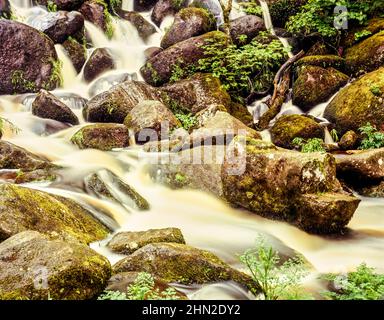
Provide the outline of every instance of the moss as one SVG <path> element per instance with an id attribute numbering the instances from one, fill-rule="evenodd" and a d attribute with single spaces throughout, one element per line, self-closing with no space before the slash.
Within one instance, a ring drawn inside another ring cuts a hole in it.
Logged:
<path id="1" fill-rule="evenodd" d="M 11 82 L 15 91 L 19 90 L 19 88 L 22 90 L 26 90 L 32 92 L 33 92 L 37 91 L 37 87 L 34 81 L 31 81 L 27 79 L 25 79 L 23 70 L 16 70 L 12 72 L 11 77 Z"/>
<path id="2" fill-rule="evenodd" d="M 52 57 L 49 61 L 51 65 L 51 74 L 48 80 L 44 83 L 43 83 L 42 87 L 47 90 L 51 90 L 57 87 L 58 86 L 62 86 L 63 84 L 62 70 L 63 64 L 59 59 L 55 60 Z"/>
<path id="3" fill-rule="evenodd" d="M 298 61 L 296 62 L 295 67 L 299 67 L 307 65 L 318 66 L 324 68 L 332 67 L 339 70 L 344 71 L 345 69 L 345 59 L 341 57 L 334 55 L 310 55 L 312 56 L 307 56 L 302 58 Z"/>

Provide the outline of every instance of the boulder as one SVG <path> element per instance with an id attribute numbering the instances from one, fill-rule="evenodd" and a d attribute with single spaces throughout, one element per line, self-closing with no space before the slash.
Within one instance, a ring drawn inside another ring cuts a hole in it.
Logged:
<path id="1" fill-rule="evenodd" d="M 360 186 L 355 186 L 355 188 L 359 194 L 367 197 L 376 198 L 384 198 L 384 181 L 382 180 L 380 180 L 380 181 L 366 185 Z"/>
<path id="2" fill-rule="evenodd" d="M 84 34 L 84 17 L 78 12 L 74 11 L 70 12 L 62 11 L 56 12 L 48 12 L 42 15 L 37 16 L 36 18 L 32 20 L 31 25 L 33 27 L 44 33 L 51 38 L 54 43 L 62 43 L 70 37 L 78 38 L 80 41 Z"/>
<path id="3" fill-rule="evenodd" d="M 149 22 L 141 15 L 138 13 L 133 11 L 129 11 L 119 10 L 118 12 L 118 16 L 125 20 L 129 21 L 137 30 L 140 37 L 145 40 L 150 36 L 155 33 L 157 32 L 155 27 Z"/>
<path id="4" fill-rule="evenodd" d="M 308 0 L 266 0 L 265 2 L 268 4 L 273 26 L 283 28 L 288 21 L 290 17 L 300 12 L 302 6 L 308 2 Z"/>
<path id="5" fill-rule="evenodd" d="M 62 44 L 66 54 L 67 54 L 71 61 L 77 73 L 80 73 L 86 61 L 87 55 L 87 51 L 84 45 L 80 44 L 77 40 L 73 38 L 70 38 L 65 41 Z"/>
<path id="6" fill-rule="evenodd" d="M 341 137 L 339 143 L 338 141 L 338 146 L 339 146 L 341 150 L 351 150 L 355 148 L 359 139 L 359 138 L 358 134 L 351 130 L 349 131 L 348 131 Z"/>
<path id="7" fill-rule="evenodd" d="M 338 92 L 338 93 L 326 107 L 324 113 L 324 117 L 331 122 L 335 124 L 337 132 L 341 136 L 348 131 L 351 130 L 358 132 L 359 128 L 365 125 L 369 122 L 380 130 L 383 129 L 384 117 L 383 99 L 384 97 L 384 67 L 363 76 Z"/>
<path id="8" fill-rule="evenodd" d="M 7 94 L 31 92 L 36 92 L 42 88 L 50 91 L 60 84 L 61 80 L 60 73 L 60 66 L 54 46 L 54 43 L 48 37 L 31 27 L 19 22 L 8 20 L 0 19 L 0 36 L 1 40 L 0 47 L 0 94 Z"/>
<path id="9" fill-rule="evenodd" d="M 158 101 L 152 100 L 144 100 L 136 105 L 129 113 L 125 119 L 124 124 L 133 131 L 135 135 L 136 143 L 141 144 L 150 141 L 157 140 L 161 140 L 162 136 L 166 138 L 170 131 L 181 126 L 181 123 L 165 105 Z"/>
<path id="10" fill-rule="evenodd" d="M 94 50 L 84 66 L 84 79 L 88 82 L 93 80 L 106 71 L 114 69 L 115 65 L 113 57 L 109 50 L 106 48 L 98 48 Z"/>
<path id="11" fill-rule="evenodd" d="M 52 94 L 44 90 L 40 90 L 39 94 L 36 97 L 32 105 L 32 114 L 41 118 L 50 119 L 70 124 L 75 125 L 79 124 L 79 120 L 72 110 Z"/>
<path id="12" fill-rule="evenodd" d="M 234 43 L 238 45 L 242 45 L 248 43 L 262 31 L 266 31 L 265 25 L 263 19 L 257 16 L 253 15 L 247 15 L 235 19 L 230 22 L 230 34 L 232 39 Z M 244 36 L 246 37 L 244 41 Z M 220 29 L 223 31 L 223 28 Z"/>
<path id="13" fill-rule="evenodd" d="M 320 67 L 326 69 L 331 67 L 340 71 L 345 72 L 345 59 L 336 55 L 324 54 L 326 55 L 307 55 L 296 62 L 295 65 L 297 67 L 307 66 L 307 65 Z"/>
<path id="14" fill-rule="evenodd" d="M 184 7 L 186 7 L 189 1 L 187 0 L 158 0 L 155 5 L 152 11 L 151 18 L 154 23 L 159 27 L 161 23 L 165 17 L 169 15 L 173 15 L 178 12 L 178 11 Z"/>
<path id="15" fill-rule="evenodd" d="M 51 170 L 47 169 L 37 169 L 37 170 L 25 172 L 19 170 L 16 174 L 13 182 L 16 184 L 21 184 L 34 182 L 38 182 L 42 181 L 51 182 L 57 179 L 57 175 Z"/>
<path id="16" fill-rule="evenodd" d="M 123 125 L 119 124 L 111 123 L 101 123 L 99 124 L 94 124 L 83 127 L 72 136 L 71 142 L 77 145 L 81 149 L 92 148 L 101 150 L 105 151 L 109 151 L 115 148 L 123 148 L 129 146 L 129 132 L 127 127 Z"/>
<path id="17" fill-rule="evenodd" d="M 133 0 L 134 6 L 134 11 L 145 11 L 149 10 L 155 5 L 158 0 Z"/>
<path id="18" fill-rule="evenodd" d="M 65 10 L 67 11 L 74 10 L 80 7 L 84 0 L 33 0 L 35 3 L 46 6 L 50 3 L 52 3 L 57 6 L 55 7 L 59 10 Z"/>
<path id="19" fill-rule="evenodd" d="M 200 8 L 204 9 L 211 13 L 215 18 L 217 26 L 221 25 L 223 23 L 222 10 L 218 0 L 194 0 L 190 3 L 189 7 L 193 7 Z"/>
<path id="20" fill-rule="evenodd" d="M 107 36 L 111 38 L 113 34 L 113 28 L 111 24 L 111 17 L 107 9 L 106 3 L 102 0 L 91 0 L 83 3 L 78 11 L 84 16 L 85 20 L 89 21 L 98 27 L 105 32 Z"/>
<path id="21" fill-rule="evenodd" d="M 271 138 L 273 143 L 277 146 L 288 149 L 292 149 L 296 146 L 292 142 L 294 138 L 298 137 L 304 139 L 317 138 L 324 139 L 324 128 L 320 126 L 317 122 L 310 117 L 302 115 L 291 114 L 293 115 L 286 115 L 279 117 L 271 129 Z"/>
<path id="22" fill-rule="evenodd" d="M 126 81 L 119 85 L 115 86 L 109 90 L 101 93 L 93 97 L 87 104 L 83 111 L 83 115 L 86 121 L 95 122 L 110 122 L 123 123 L 125 118 L 132 109 L 142 100 L 157 100 L 161 101 L 161 93 L 158 89 L 154 88 L 143 82 L 131 80 L 133 81 Z"/>
<path id="23" fill-rule="evenodd" d="M 342 41 L 341 44 L 343 47 L 348 48 L 355 44 L 355 43 L 360 42 L 373 35 L 383 30 L 384 30 L 384 19 L 381 17 L 374 17 L 370 19 L 363 25 L 355 28 L 354 28 L 348 32 Z M 356 37 L 357 34 L 362 32 L 363 31 L 367 31 L 371 33 L 363 37 Z"/>
<path id="24" fill-rule="evenodd" d="M 169 81 L 172 76 L 177 72 L 180 73 L 180 71 L 197 65 L 200 59 L 207 57 L 204 47 L 211 42 L 215 42 L 218 46 L 222 45 L 224 49 L 227 42 L 227 37 L 224 33 L 217 31 L 213 31 L 202 35 L 193 37 L 178 43 L 160 52 L 153 57 L 147 60 L 145 64 L 140 70 L 143 77 L 146 82 L 152 85 L 157 86 L 161 85 Z"/>
<path id="25" fill-rule="evenodd" d="M 347 84 L 350 77 L 331 67 L 326 69 L 321 67 L 313 66 L 303 66 L 298 72 L 298 76 L 293 86 L 293 103 L 298 106 L 304 111 L 309 111 L 313 106 L 326 101 L 343 86 Z"/>
<path id="26" fill-rule="evenodd" d="M 188 7 L 180 10 L 175 16 L 174 21 L 163 37 L 161 43 L 161 48 L 167 48 L 177 43 L 188 39 L 192 37 L 201 35 L 208 32 L 216 29 L 216 24 L 213 16 L 207 11 L 205 9 Z"/>
<path id="27" fill-rule="evenodd" d="M 39 169 L 46 169 L 53 168 L 54 165 L 44 158 L 36 155 L 30 152 L 23 148 L 17 146 L 9 142 L 4 141 L 0 140 L 0 169 L 19 169 L 23 171 L 33 171 Z"/>
<path id="28" fill-rule="evenodd" d="M 90 212 L 82 207 L 73 200 L 41 191 L 27 188 L 11 184 L 3 183 L 0 186 L 0 240 L 4 240 L 20 232 L 28 230 L 33 230 L 38 231 L 52 238 L 57 238 L 70 241 L 82 242 L 87 244 L 105 238 L 108 233 L 108 229 L 92 216 Z"/>
<path id="29" fill-rule="evenodd" d="M 10 19 L 12 15 L 11 6 L 8 0 L 0 0 L 0 18 Z"/>
<path id="30" fill-rule="evenodd" d="M 129 255 L 148 244 L 155 243 L 160 243 L 164 242 L 169 243 L 176 243 L 185 244 L 185 241 L 180 229 L 176 228 L 165 228 L 163 229 L 151 229 L 146 231 L 128 232 L 120 232 L 114 235 L 112 239 L 107 243 L 107 247 L 114 252 Z"/>
<path id="31" fill-rule="evenodd" d="M 202 284 L 212 282 L 232 280 L 241 284 L 252 288 L 253 282 L 250 276 L 243 273 L 232 268 L 221 260 L 215 255 L 208 251 L 195 248 L 184 244 L 172 243 L 153 243 L 142 247 L 126 258 L 116 263 L 113 267 L 114 273 L 130 271 L 147 272 L 162 279 L 167 282 L 173 282 L 185 284 Z"/>
<path id="32" fill-rule="evenodd" d="M 369 72 L 377 69 L 384 64 L 384 30 L 383 30 L 357 44 L 346 50 L 345 54 L 346 64 L 347 69 L 351 74 L 356 75 L 365 72 Z"/>
<path id="33" fill-rule="evenodd" d="M 0 267 L 2 271 L 0 275 L 0 300 L 81 300 L 94 298 L 103 291 L 111 274 L 111 266 L 107 259 L 85 245 L 76 243 L 70 243 L 57 240 L 51 240 L 36 231 L 25 231 L 13 236 L 0 244 Z"/>

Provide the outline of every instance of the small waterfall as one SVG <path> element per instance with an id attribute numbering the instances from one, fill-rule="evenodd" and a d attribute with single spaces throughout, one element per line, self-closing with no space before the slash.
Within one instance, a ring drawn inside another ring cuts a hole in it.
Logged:
<path id="1" fill-rule="evenodd" d="M 73 86 L 76 82 L 77 73 L 72 63 L 72 62 L 66 53 L 62 45 L 56 43 L 55 48 L 59 59 L 62 63 L 62 72 L 63 82 L 62 86 L 63 88 L 67 88 Z"/>

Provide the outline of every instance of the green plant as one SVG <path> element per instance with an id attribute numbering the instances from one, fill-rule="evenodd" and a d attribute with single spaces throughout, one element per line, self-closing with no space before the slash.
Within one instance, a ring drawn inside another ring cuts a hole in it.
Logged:
<path id="1" fill-rule="evenodd" d="M 334 286 L 338 289 L 335 291 L 326 291 L 321 294 L 328 299 L 337 300 L 384 300 L 384 275 L 375 273 L 373 268 L 368 267 L 364 262 L 353 272 L 348 273 L 345 277 L 335 274 L 326 274 L 323 278 L 334 283 Z"/>
<path id="2" fill-rule="evenodd" d="M 54 1 L 48 0 L 47 3 L 47 11 L 50 12 L 57 12 L 58 8 L 57 9 L 57 5 Z"/>
<path id="3" fill-rule="evenodd" d="M 249 15 L 251 15 L 262 16 L 263 14 L 261 6 L 260 6 L 256 0 L 251 0 L 248 2 L 239 2 L 238 4 L 241 8 L 243 12 Z"/>
<path id="4" fill-rule="evenodd" d="M 319 152 L 326 152 L 326 151 L 323 146 L 324 142 L 322 139 L 318 138 L 311 138 L 307 140 L 304 139 L 299 137 L 297 137 L 292 140 L 292 144 L 300 148 L 300 151 L 304 153 Z"/>
<path id="5" fill-rule="evenodd" d="M 198 122 L 195 116 L 190 113 L 185 113 L 177 112 L 179 113 L 175 113 L 175 117 L 181 122 L 183 128 L 188 131 L 194 127 L 198 124 Z"/>
<path id="6" fill-rule="evenodd" d="M 24 78 L 24 72 L 21 70 L 16 70 L 12 72 L 11 77 L 11 82 L 15 90 L 17 87 L 25 89 L 29 91 L 36 91 L 36 84 L 32 81 L 28 80 Z"/>
<path id="7" fill-rule="evenodd" d="M 382 93 L 381 88 L 377 85 L 371 85 L 370 87 L 370 91 L 376 96 L 380 96 Z"/>
<path id="8" fill-rule="evenodd" d="M 308 273 L 302 258 L 298 256 L 288 259 L 284 263 L 280 263 L 280 259 L 277 251 L 267 244 L 266 243 L 263 237 L 258 238 L 256 248 L 248 250 L 240 257 L 240 261 L 245 265 L 250 272 L 253 280 L 256 284 L 256 287 L 261 289 L 263 295 L 266 300 L 271 300 L 284 299 L 288 300 L 307 299 L 312 298 L 308 294 L 304 292 L 301 286 L 301 281 Z"/>
<path id="9" fill-rule="evenodd" d="M 359 32 L 356 32 L 354 36 L 355 41 L 357 41 L 368 36 L 372 34 L 372 32 L 367 30 L 363 30 Z"/>
<path id="10" fill-rule="evenodd" d="M 46 89 L 50 89 L 51 87 L 55 87 L 56 85 L 61 86 L 63 85 L 62 69 L 63 65 L 62 61 L 58 59 L 56 60 L 52 58 L 51 57 L 50 61 L 52 68 L 51 75 L 47 83 L 43 84 Z"/>
<path id="11" fill-rule="evenodd" d="M 359 128 L 359 131 L 364 137 L 361 142 L 359 149 L 365 150 L 370 149 L 374 149 L 384 147 L 384 133 L 379 131 L 373 126 L 368 122 L 366 125 Z"/>
<path id="12" fill-rule="evenodd" d="M 171 76 L 169 80 L 170 83 L 172 83 L 180 80 L 186 77 L 186 73 L 187 73 L 184 69 L 180 67 L 180 65 L 182 62 L 178 63 L 177 63 L 173 66 Z"/>
<path id="13" fill-rule="evenodd" d="M 334 142 L 338 142 L 339 141 L 339 137 L 336 129 L 332 129 L 330 132 L 330 134 Z"/>
<path id="14" fill-rule="evenodd" d="M 117 291 L 113 291 L 105 290 L 98 298 L 98 300 L 129 300 L 126 294 L 126 293 L 121 292 Z"/>

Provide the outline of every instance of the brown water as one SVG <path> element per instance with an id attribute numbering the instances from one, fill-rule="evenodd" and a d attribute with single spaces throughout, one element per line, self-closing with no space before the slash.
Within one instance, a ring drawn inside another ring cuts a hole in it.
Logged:
<path id="1" fill-rule="evenodd" d="M 194 190 L 172 190 L 151 180 L 147 171 L 146 159 L 152 155 L 141 152 L 139 146 L 110 152 L 94 150 L 80 150 L 69 142 L 70 137 L 83 125 L 84 121 L 78 126 L 69 128 L 55 121 L 42 119 L 32 116 L 28 106 L 20 103 L 22 97 L 0 96 L 0 114 L 15 124 L 21 130 L 17 134 L 7 127 L 2 138 L 42 156 L 65 168 L 60 173 L 61 178 L 50 185 L 46 183 L 34 183 L 26 186 L 70 197 L 90 208 L 95 215 L 117 231 L 124 230 L 145 230 L 150 228 L 179 227 L 182 231 L 188 244 L 201 248 L 210 250 L 232 265 L 239 268 L 238 255 L 247 249 L 253 247 L 258 234 L 264 234 L 281 253 L 289 255 L 295 251 L 301 253 L 313 266 L 312 272 L 305 282 L 305 286 L 312 291 L 321 291 L 321 283 L 315 279 L 319 273 L 330 272 L 347 272 L 364 262 L 384 273 L 384 199 L 372 199 L 364 198 L 349 225 L 350 232 L 344 236 L 332 237 L 324 237 L 308 234 L 286 223 L 268 220 L 247 212 L 234 209 L 209 194 Z M 143 49 L 159 44 L 164 28 L 172 22 L 172 18 L 167 18 L 157 33 L 144 44 L 129 22 L 118 20 L 114 21 L 116 33 L 111 42 L 94 26 L 87 22 L 86 26 L 96 46 L 107 46 L 112 48 L 118 57 L 118 70 L 109 73 L 136 73 L 144 61 Z M 138 212 L 126 206 L 95 198 L 87 194 L 83 186 L 84 176 L 101 169 L 109 169 L 132 186 L 150 202 L 151 207 L 150 211 Z M 214 299 L 244 299 L 251 298 L 249 294 L 233 283 L 228 282 L 199 287 L 181 287 L 191 298 Z M 66 58 L 58 45 L 58 52 L 64 63 L 64 87 L 53 92 L 72 92 L 89 99 L 88 90 L 94 83 L 87 85 L 81 80 L 82 74 L 76 76 L 70 61 Z M 93 248 L 108 257 L 113 264 L 122 257 L 110 252 L 105 246 L 107 239 L 99 243 L 92 244 Z M 25 16 L 26 22 L 31 14 L 40 14 L 44 9 L 28 9 L 19 7 L 18 14 Z M 75 104 L 69 104 L 81 120 L 81 111 Z M 126 1 L 123 6 L 128 9 L 130 3 Z M 99 90 L 108 89 L 107 85 Z"/>

